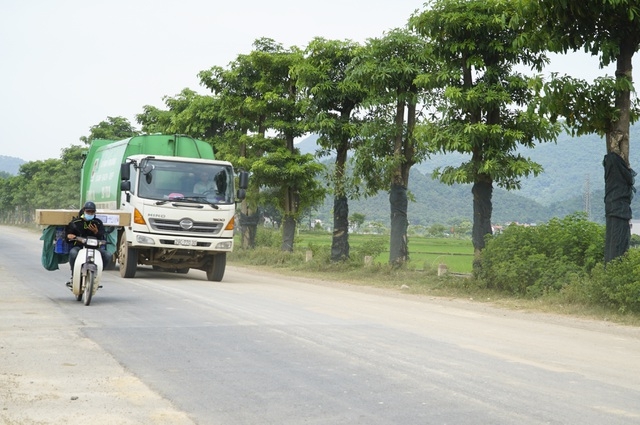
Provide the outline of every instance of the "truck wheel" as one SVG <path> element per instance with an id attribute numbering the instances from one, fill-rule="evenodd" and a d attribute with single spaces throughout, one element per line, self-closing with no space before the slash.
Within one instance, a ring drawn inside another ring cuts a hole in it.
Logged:
<path id="1" fill-rule="evenodd" d="M 137 267 L 137 250 L 133 248 L 127 246 L 126 235 L 123 232 L 121 239 L 119 249 L 119 253 L 120 273 L 121 277 L 126 278 L 132 278 L 135 276 Z"/>
<path id="2" fill-rule="evenodd" d="M 225 272 L 226 264 L 226 252 L 221 253 L 212 255 L 212 260 L 206 271 L 207 275 L 207 279 L 210 281 L 214 281 L 218 282 L 222 281 Z"/>

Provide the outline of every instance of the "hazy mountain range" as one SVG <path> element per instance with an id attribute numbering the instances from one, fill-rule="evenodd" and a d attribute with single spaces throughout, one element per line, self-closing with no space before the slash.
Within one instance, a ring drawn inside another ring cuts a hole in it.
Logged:
<path id="1" fill-rule="evenodd" d="M 8 173 L 11 175 L 17 175 L 20 166 L 26 162 L 19 158 L 7 156 L 0 155 L 0 171 Z"/>

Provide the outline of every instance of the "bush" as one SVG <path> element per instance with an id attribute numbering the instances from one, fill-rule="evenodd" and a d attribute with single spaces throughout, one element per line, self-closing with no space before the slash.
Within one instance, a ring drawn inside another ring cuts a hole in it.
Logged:
<path id="1" fill-rule="evenodd" d="M 279 248 L 282 243 L 282 236 L 279 230 L 269 229 L 259 226 L 256 233 L 256 242 L 255 240 L 256 247 L 266 247 Z"/>
<path id="2" fill-rule="evenodd" d="M 640 312 L 640 250 L 636 249 L 631 249 L 624 255 L 607 263 L 605 267 L 598 267 L 593 270 L 591 277 L 588 281 L 585 293 L 589 301 L 598 304 L 604 304 L 617 309 L 622 313 L 631 312 Z"/>
<path id="3" fill-rule="evenodd" d="M 584 214 L 574 214 L 561 219 L 553 219 L 544 225 L 529 227 L 511 225 L 501 234 L 488 238 L 486 246 L 481 255 L 478 267 L 473 272 L 482 287 L 506 291 L 513 294 L 537 297 L 546 293 L 559 291 L 570 281 L 588 274 L 604 258 L 604 227 L 587 220 Z"/>
<path id="4" fill-rule="evenodd" d="M 383 252 L 385 251 L 386 247 L 382 244 L 381 244 L 379 239 L 371 239 L 362 243 L 361 245 L 351 249 L 351 257 L 353 261 L 363 261 L 365 256 L 370 256 L 373 258 L 375 258 Z"/>

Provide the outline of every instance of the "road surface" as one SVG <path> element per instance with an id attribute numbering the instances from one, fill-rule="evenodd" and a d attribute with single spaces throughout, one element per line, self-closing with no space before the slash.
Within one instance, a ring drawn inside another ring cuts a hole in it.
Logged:
<path id="1" fill-rule="evenodd" d="M 186 275 L 162 273 L 141 267 L 135 279 L 121 279 L 117 271 L 105 271 L 101 288 L 88 308 L 76 301 L 64 284 L 68 274 L 68 264 L 52 272 L 41 267 L 39 234 L 11 227 L 0 227 L 0 423 L 5 424 L 364 424 L 550 424 L 611 425 L 640 423 L 640 329 L 608 323 L 497 309 L 483 304 L 415 296 L 333 282 L 293 278 L 228 266 L 223 283 L 208 282 L 203 271 L 191 271 Z"/>

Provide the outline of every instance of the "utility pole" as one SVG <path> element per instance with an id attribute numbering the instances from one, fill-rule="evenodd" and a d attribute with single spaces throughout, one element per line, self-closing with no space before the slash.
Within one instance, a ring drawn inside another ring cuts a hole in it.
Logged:
<path id="1" fill-rule="evenodd" d="M 583 197 L 584 205 L 584 210 L 587 215 L 587 219 L 591 222 L 591 194 L 590 181 L 590 177 L 591 176 L 587 175 L 584 187 Z"/>

